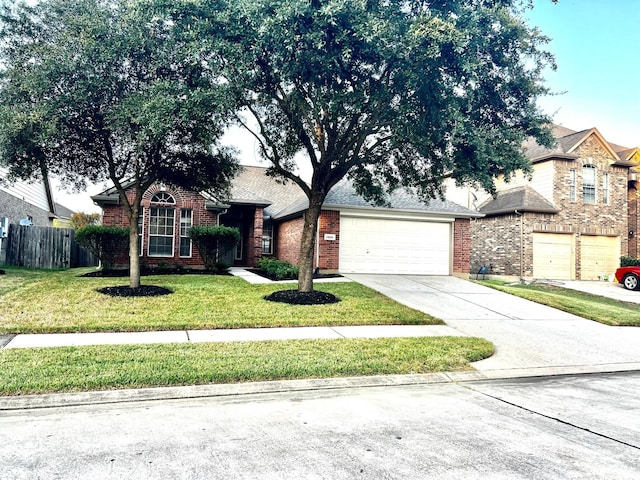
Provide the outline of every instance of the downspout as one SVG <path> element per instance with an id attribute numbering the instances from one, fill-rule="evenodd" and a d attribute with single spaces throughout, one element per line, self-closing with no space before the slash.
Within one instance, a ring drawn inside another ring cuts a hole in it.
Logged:
<path id="1" fill-rule="evenodd" d="M 228 213 L 228 209 L 224 209 L 219 212 L 218 211 L 217 218 L 217 226 L 220 226 L 220 216 L 225 214 Z"/>
<path id="2" fill-rule="evenodd" d="M 519 216 L 520 224 L 520 237 L 519 241 L 520 261 L 520 275 L 519 275 L 522 279 L 523 275 L 523 263 L 524 259 L 523 248 L 523 239 L 524 235 L 523 230 L 523 214 L 521 213 L 516 209 L 514 213 Z"/>

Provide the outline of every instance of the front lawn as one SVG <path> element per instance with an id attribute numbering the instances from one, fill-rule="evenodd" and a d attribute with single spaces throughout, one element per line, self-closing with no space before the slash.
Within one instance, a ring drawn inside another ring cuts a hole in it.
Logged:
<path id="1" fill-rule="evenodd" d="M 117 285 L 127 285 L 128 278 L 100 278 L 78 277 L 88 269 L 51 272 L 29 270 L 9 267 L 0 278 L 0 333 L 43 333 L 170 330 L 270 327 L 405 324 L 443 324 L 440 320 L 402 305 L 368 288 L 353 282 L 317 283 L 316 289 L 331 293 L 342 299 L 338 304 L 317 306 L 295 306 L 265 301 L 263 297 L 277 290 L 295 288 L 295 284 L 272 284 L 252 285 L 237 277 L 201 275 L 163 275 L 142 277 L 142 283 L 170 288 L 174 293 L 166 296 L 126 298 L 108 296 L 97 292 L 98 288 Z"/>
<path id="2" fill-rule="evenodd" d="M 488 357 L 494 352 L 492 344 L 483 339 L 464 337 L 424 337 L 420 338 L 304 340 L 254 342 L 73 347 L 0 350 L 0 395 L 14 395 L 56 392 L 205 384 L 291 379 L 394 374 L 407 374 L 471 370 L 469 363 Z"/>
<path id="3" fill-rule="evenodd" d="M 484 280 L 478 283 L 542 304 L 585 318 L 609 325 L 616 326 L 640 326 L 640 305 L 633 303 L 622 302 L 610 298 L 548 284 L 534 283 L 528 285 L 518 284 L 509 284 L 505 282 Z"/>

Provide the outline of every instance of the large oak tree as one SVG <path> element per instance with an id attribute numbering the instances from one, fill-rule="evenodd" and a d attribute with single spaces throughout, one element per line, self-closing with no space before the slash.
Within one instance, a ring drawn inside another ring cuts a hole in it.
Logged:
<path id="1" fill-rule="evenodd" d="M 547 64 L 553 66 L 553 59 L 541 49 L 547 40 L 538 31 L 527 26 L 520 16 L 529 3 L 516 0 L 225 0 L 203 0 L 196 2 L 172 2 L 176 20 L 200 29 L 199 49 L 210 48 L 211 58 L 223 58 L 225 80 L 234 88 L 242 106 L 236 118 L 258 141 L 261 156 L 270 163 L 269 174 L 297 183 L 309 199 L 301 245 L 299 291 L 312 291 L 313 252 L 318 220 L 325 197 L 335 184 L 347 176 L 364 198 L 383 204 L 386 191 L 409 186 L 425 201 L 442 193 L 443 178 L 450 176 L 459 183 L 472 183 L 493 192 L 495 176 L 530 168 L 521 146 L 529 135 L 548 145 L 552 140 L 545 126 L 550 120 L 536 108 L 535 99 L 546 92 L 540 73 Z M 300 177 L 299 162 L 312 172 L 310 183 Z"/>
<path id="2" fill-rule="evenodd" d="M 226 128 L 225 120 L 228 113 L 228 88 L 218 81 L 210 54 L 206 60 L 195 46 L 191 32 L 176 27 L 175 23 L 152 8 L 151 2 L 139 0 L 41 0 L 31 7 L 21 2 L 0 9 L 0 158 L 14 177 L 29 178 L 48 172 L 60 175 L 70 185 L 82 186 L 86 181 L 112 180 L 129 220 L 130 236 L 130 287 L 140 286 L 137 225 L 142 195 L 153 182 L 158 181 L 224 194 L 237 167 L 230 153 L 217 142 Z M 127 188 L 132 188 L 133 196 L 127 197 Z"/>

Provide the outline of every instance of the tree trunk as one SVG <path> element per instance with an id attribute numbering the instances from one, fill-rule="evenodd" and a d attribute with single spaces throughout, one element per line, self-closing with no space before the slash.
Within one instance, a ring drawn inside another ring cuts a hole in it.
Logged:
<path id="1" fill-rule="evenodd" d="M 138 248 L 138 208 L 133 208 L 129 221 L 129 257 L 130 280 L 130 288 L 136 288 L 140 287 L 140 258 Z"/>
<path id="2" fill-rule="evenodd" d="M 318 222 L 321 211 L 323 200 L 316 199 L 316 201 L 310 201 L 310 206 L 304 216 L 304 224 L 301 243 L 299 265 L 299 269 L 298 292 L 309 292 L 313 291 L 313 264 Z"/>

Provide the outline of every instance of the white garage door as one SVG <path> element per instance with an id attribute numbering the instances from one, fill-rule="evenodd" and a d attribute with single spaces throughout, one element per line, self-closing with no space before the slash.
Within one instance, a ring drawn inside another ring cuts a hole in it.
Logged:
<path id="1" fill-rule="evenodd" d="M 351 217 L 340 215 L 340 243 L 339 270 L 344 273 L 422 274 L 443 275 L 450 275 L 451 241 L 451 224 L 419 221 Z"/>
<path id="2" fill-rule="evenodd" d="M 606 274 L 610 275 L 614 273 L 620 262 L 620 237 L 596 236 L 581 235 L 580 239 L 581 253 L 580 258 L 581 272 L 580 276 L 582 280 L 598 280 L 600 276 Z"/>
<path id="3" fill-rule="evenodd" d="M 574 236 L 570 234 L 538 233 L 533 233 L 533 277 L 543 279 L 562 279 L 566 280 L 574 278 Z"/>

